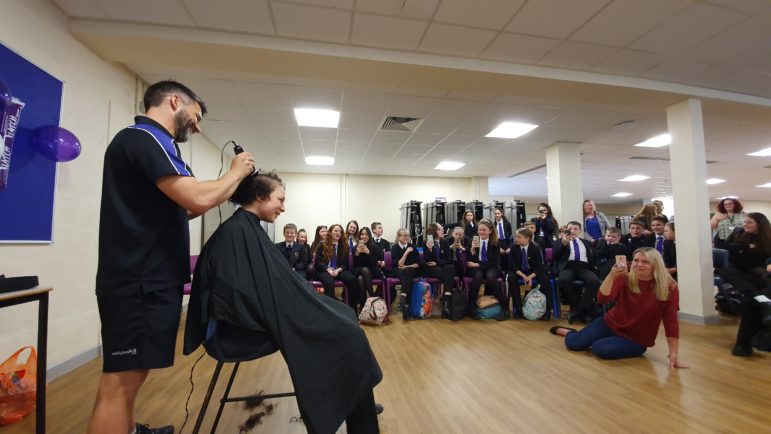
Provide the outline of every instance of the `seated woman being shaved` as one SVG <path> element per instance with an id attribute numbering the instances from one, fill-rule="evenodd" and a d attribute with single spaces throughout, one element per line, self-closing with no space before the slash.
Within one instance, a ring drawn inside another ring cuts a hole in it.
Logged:
<path id="1" fill-rule="evenodd" d="M 306 280 L 293 271 L 262 228 L 261 221 L 272 222 L 284 211 L 285 188 L 278 176 L 271 173 L 245 177 L 229 201 L 242 206 L 217 229 L 202 249 L 195 271 L 186 324 L 184 354 L 189 355 L 203 343 L 208 353 L 219 360 L 230 362 L 250 360 L 280 351 L 288 366 L 302 419 L 309 433 L 333 434 L 346 421 L 348 433 L 379 433 L 373 389 L 382 380 L 382 374 L 368 341 L 353 311 L 347 306 L 328 297 L 319 295 Z"/>

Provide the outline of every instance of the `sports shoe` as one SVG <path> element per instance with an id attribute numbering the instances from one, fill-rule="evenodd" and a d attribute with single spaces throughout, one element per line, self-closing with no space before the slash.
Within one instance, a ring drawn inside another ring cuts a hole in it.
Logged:
<path id="1" fill-rule="evenodd" d="M 136 434 L 174 434 L 174 426 L 170 425 L 165 426 L 157 428 L 150 428 L 148 424 L 142 424 L 136 423 Z"/>
<path id="2" fill-rule="evenodd" d="M 752 356 L 753 352 L 753 350 L 751 346 L 741 344 L 737 343 L 733 348 L 731 352 L 733 356 L 744 357 L 748 357 Z"/>

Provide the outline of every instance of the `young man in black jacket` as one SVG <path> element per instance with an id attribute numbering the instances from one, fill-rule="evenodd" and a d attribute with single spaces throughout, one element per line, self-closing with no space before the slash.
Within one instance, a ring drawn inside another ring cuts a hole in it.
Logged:
<path id="1" fill-rule="evenodd" d="M 284 226 L 283 231 L 285 242 L 276 243 L 277 248 L 287 260 L 292 269 L 304 278 L 307 278 L 307 269 L 309 261 L 306 249 L 300 244 L 296 242 L 296 237 L 297 229 L 296 225 L 292 223 L 289 223 Z"/>
<path id="2" fill-rule="evenodd" d="M 591 308 L 601 282 L 598 278 L 594 266 L 594 253 L 590 242 L 579 237 L 582 233 L 582 225 L 574 220 L 567 224 L 566 232 L 559 243 L 555 243 L 554 255 L 560 288 L 570 303 L 570 312 L 568 318 L 570 323 L 576 320 L 587 323 L 594 319 Z M 582 280 L 584 284 L 582 294 L 574 284 L 574 280 Z"/>

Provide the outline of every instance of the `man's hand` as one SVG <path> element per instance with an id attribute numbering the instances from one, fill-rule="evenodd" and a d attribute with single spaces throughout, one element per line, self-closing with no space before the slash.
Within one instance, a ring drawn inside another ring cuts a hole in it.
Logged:
<path id="1" fill-rule="evenodd" d="M 254 170 L 255 165 L 254 160 L 249 152 L 243 152 L 236 155 L 231 162 L 230 169 L 232 171 L 234 171 L 240 175 L 239 177 L 242 179 L 251 174 Z"/>

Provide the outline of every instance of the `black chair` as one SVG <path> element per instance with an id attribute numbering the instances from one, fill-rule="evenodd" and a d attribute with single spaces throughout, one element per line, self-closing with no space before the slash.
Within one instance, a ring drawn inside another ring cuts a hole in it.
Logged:
<path id="1" fill-rule="evenodd" d="M 193 434 L 199 433 L 208 407 L 224 363 L 235 363 L 225 390 L 220 401 L 219 407 L 210 434 L 215 433 L 226 403 L 296 396 L 295 392 L 290 392 L 270 394 L 262 394 L 234 397 L 229 396 L 236 375 L 241 362 L 257 359 L 272 354 L 278 350 L 277 346 L 263 334 L 255 332 L 244 330 L 234 326 L 211 320 L 207 332 L 207 339 L 204 346 L 208 355 L 218 361 L 215 368 L 193 429 Z M 243 342 L 250 342 L 250 347 L 244 347 Z"/>

